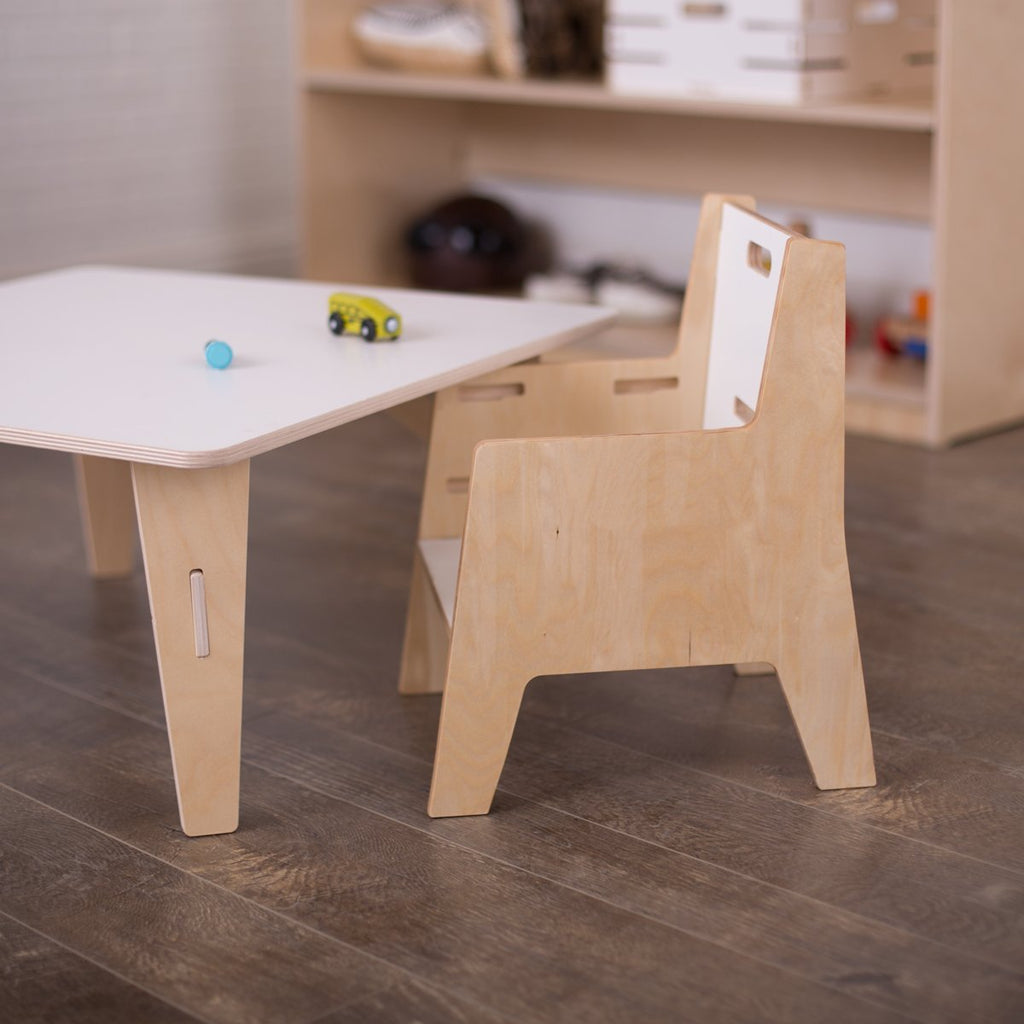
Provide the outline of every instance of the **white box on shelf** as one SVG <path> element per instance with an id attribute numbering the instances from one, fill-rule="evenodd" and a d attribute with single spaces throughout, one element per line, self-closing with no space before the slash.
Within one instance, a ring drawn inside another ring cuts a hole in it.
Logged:
<path id="1" fill-rule="evenodd" d="M 605 38 L 607 83 L 616 92 L 787 102 L 917 93 L 923 96 L 930 91 L 935 49 L 935 0 L 724 0 L 720 2 L 687 2 L 683 0 L 609 0 Z"/>
<path id="2" fill-rule="evenodd" d="M 928 95 L 932 93 L 937 50 L 936 27 L 936 0 L 902 0 L 897 50 L 895 56 L 896 71 L 894 82 L 895 90 L 901 94 Z"/>

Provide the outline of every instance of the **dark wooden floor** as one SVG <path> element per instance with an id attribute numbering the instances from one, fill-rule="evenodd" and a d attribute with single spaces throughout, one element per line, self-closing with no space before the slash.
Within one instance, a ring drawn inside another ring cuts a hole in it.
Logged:
<path id="1" fill-rule="evenodd" d="M 235 835 L 189 841 L 179 832 L 143 578 L 99 584 L 85 577 L 68 457 L 5 446 L 0 464 L 0 1020 L 63 1022 L 481 1022 L 1019 1022 L 1024 1012 L 1024 432 L 1007 433 L 941 454 L 851 438 L 848 447 L 848 535 L 879 777 L 876 790 L 826 794 L 814 790 L 776 680 L 734 679 L 729 668 L 534 681 L 530 686 L 492 816 L 432 821 L 424 813 L 439 699 L 398 697 L 394 692 L 424 447 L 391 420 L 377 417 L 259 459 L 253 465 L 242 824 Z"/>

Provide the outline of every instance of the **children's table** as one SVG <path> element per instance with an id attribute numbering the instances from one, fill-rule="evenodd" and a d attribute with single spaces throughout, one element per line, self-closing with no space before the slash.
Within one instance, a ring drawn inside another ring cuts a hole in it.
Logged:
<path id="1" fill-rule="evenodd" d="M 544 352 L 595 331 L 612 319 L 607 311 L 589 307 L 401 290 L 137 269 L 83 267 L 0 283 L 0 441 L 74 453 L 92 571 L 100 576 L 131 572 L 134 544 L 133 503 L 142 545 L 182 827 L 188 836 L 229 832 L 237 828 L 250 459 L 264 452 Z M 400 341 L 367 343 L 357 336 L 333 336 L 327 326 L 328 296 L 338 289 L 372 295 L 398 310 L 404 322 Z M 212 338 L 229 343 L 235 358 L 225 370 L 207 365 L 203 349 Z"/>

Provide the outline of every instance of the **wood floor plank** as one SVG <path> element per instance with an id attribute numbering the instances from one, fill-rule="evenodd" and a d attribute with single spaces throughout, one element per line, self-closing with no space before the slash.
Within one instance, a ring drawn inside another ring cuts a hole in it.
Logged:
<path id="1" fill-rule="evenodd" d="M 1020 889 L 997 874 L 980 882 L 964 877 L 962 862 L 927 866 L 925 877 L 936 871 L 936 881 L 920 884 L 918 873 L 900 870 L 905 857 L 896 844 L 886 844 L 883 866 L 888 868 L 879 884 L 858 876 L 859 859 L 847 851 L 863 849 L 863 840 L 858 844 L 842 843 L 838 855 L 826 843 L 821 850 L 822 856 L 842 866 L 832 890 L 808 889 L 803 879 L 803 894 L 832 903 L 837 902 L 851 912 L 863 913 L 922 935 L 939 933 L 941 941 L 974 950 L 978 941 L 983 942 L 982 954 L 1010 967 L 1017 964 L 1024 948 L 1020 941 L 1018 902 Z M 388 711 L 395 701 L 385 694 L 374 701 L 349 692 L 349 677 L 344 688 L 339 689 L 330 659 L 301 659 L 295 646 L 259 642 L 255 668 L 250 671 L 250 697 L 253 689 L 266 700 L 301 698 L 303 710 L 314 717 L 326 716 L 364 730 L 376 731 L 381 742 L 389 742 L 387 734 L 398 722 L 402 728 L 393 732 L 394 736 L 408 735 L 409 723 L 419 716 L 409 709 L 418 702 L 401 702 L 401 719 Z M 785 867 L 790 851 L 785 838 L 767 843 L 767 865 L 725 859 L 723 866 L 732 871 L 746 871 L 773 884 L 788 885 Z M 429 757 L 436 720 L 436 705 L 433 719 L 419 730 L 420 756 Z M 851 977 L 873 979 L 882 988 L 890 985 L 889 973 L 864 969 L 848 971 Z M 793 735 L 794 774 L 806 784 L 802 759 Z M 742 817 L 734 832 L 736 848 L 747 851 Z M 803 965 L 801 970 L 819 970 L 818 978 L 840 977 L 842 972 Z M 672 799 L 687 799 L 687 780 L 678 781 Z M 388 784 L 364 777 L 358 783 L 371 793 L 376 786 Z M 417 798 L 405 809 L 414 818 L 421 813 Z M 305 684 L 319 672 L 320 691 Z M 694 853 L 715 863 L 714 857 L 702 848 Z M 379 773 L 386 779 L 394 767 L 383 766 Z M 605 765 L 612 762 L 606 750 L 600 755 Z M 987 894 L 980 904 L 974 895 L 980 890 Z M 644 806 L 645 795 L 629 797 Z M 732 840 L 727 833 L 721 844 L 727 848 Z M 696 746 L 703 752 L 710 748 L 704 741 Z M 957 970 L 938 973 L 958 978 Z M 538 798 L 549 799 L 542 785 Z M 948 898 L 938 894 L 947 889 L 952 893 Z M 579 807 L 572 807 L 573 813 L 582 813 Z M 740 757 L 750 758 L 748 749 Z M 876 953 L 876 961 L 887 957 Z M 553 685 L 563 687 L 564 680 Z M 917 982 L 911 981 L 909 992 Z"/>
<path id="2" fill-rule="evenodd" d="M 874 1005 L 923 1020 L 992 1021 L 1024 997 L 1024 980 L 1020 975 L 854 913 L 715 866 L 713 862 L 651 844 L 531 802 L 503 795 L 491 820 L 429 821 L 423 811 L 429 765 L 308 720 L 269 714 L 251 725 L 246 757 L 337 798 L 353 802 L 463 848 L 477 852 L 815 982 L 848 991 Z M 210 854 L 181 839 L 168 852 L 166 829 L 142 823 L 140 792 L 162 785 L 155 770 L 143 787 L 130 765 L 146 759 L 137 742 L 124 749 L 107 744 L 95 755 L 89 746 L 69 746 L 80 732 L 46 712 L 61 740 L 49 766 L 39 769 L 40 753 L 22 740 L 9 777 L 42 800 L 76 810 L 103 827 L 201 874 L 210 868 Z M 11 747 L 16 721 L 39 721 L 44 712 L 33 694 L 9 686 L 9 715 L 0 717 L 0 742 Z M 274 894 L 279 868 L 274 866 L 263 884 L 246 883 L 245 894 L 284 909 L 301 899 L 293 888 Z M 80 779 L 69 775 L 68 762 L 86 765 L 93 783 L 83 796 Z M 224 863 L 214 879 L 234 890 L 240 884 Z M 246 801 L 256 829 L 264 829 L 265 816 Z M 294 871 L 310 857 L 296 840 Z M 929 892 L 927 910 L 934 915 L 943 895 Z M 976 913 L 971 926 L 992 925 Z M 26 783 L 24 765 L 37 765 Z M 247 791 L 259 776 L 246 773 Z M 864 887 L 864 879 L 853 878 L 850 887 Z M 35 742 L 48 743 L 48 730 Z M 950 901 L 963 910 L 954 893 Z"/>
<path id="3" fill-rule="evenodd" d="M 6 680 L 1 742 L 15 753 L 0 779 L 138 848 L 183 872 L 206 880 L 408 972 L 440 991 L 518 1020 L 783 1021 L 805 1019 L 897 1021 L 907 1017 L 850 994 L 703 941 L 661 923 L 285 779 L 249 768 L 243 773 L 243 827 L 238 833 L 202 843 L 187 839 L 137 811 L 140 804 L 152 803 L 156 777 L 125 768 L 153 760 L 164 741 L 157 729 L 84 701 L 57 700 Z M 68 837 L 64 844 L 92 862 L 99 855 Z M 43 885 L 24 867 L 26 893 Z M 31 723 L 33 736 L 20 741 L 21 723 Z M 39 758 L 40 746 L 51 748 L 49 760 Z"/>
<path id="4" fill-rule="evenodd" d="M 698 723 L 677 716 L 656 699 L 622 699 L 614 695 L 606 706 L 601 697 L 616 681 L 595 690 L 595 680 L 582 677 L 562 686 L 556 681 L 533 687 L 524 703 L 525 713 L 562 722 L 567 701 L 587 707 L 587 715 L 574 720 L 572 728 L 627 748 L 828 811 L 840 817 L 853 819 L 1017 871 L 1024 871 L 1024 777 L 999 765 L 924 746 L 885 734 L 875 734 L 874 741 L 878 785 L 870 789 L 823 793 L 815 789 L 792 727 L 733 729 L 727 710 L 723 721 Z M 732 695 L 765 688 L 764 679 L 729 683 Z M 628 679 L 616 684 L 629 689 Z"/>
<path id="5" fill-rule="evenodd" d="M 136 653 L 101 635 L 89 636 L 65 627 L 59 618 L 49 620 L 6 600 L 0 600 L 0 639 L 6 664 L 16 668 L 19 673 L 77 692 L 146 720 L 163 723 L 163 708 L 151 631 L 148 637 L 151 654 Z M 100 589 L 108 588 L 110 581 L 104 581 Z"/>
<path id="6" fill-rule="evenodd" d="M 400 976 L 393 969 L 100 833 L 3 785 L 0 789 L 0 857 L 4 869 L 0 911 L 149 992 L 208 1021 L 311 1021 L 336 1005 L 386 987 Z"/>
<path id="7" fill-rule="evenodd" d="M 661 759 L 526 716 L 503 784 L 513 791 L 695 855 L 712 857 L 725 866 L 964 948 L 982 951 L 1013 968 L 1024 962 L 1024 875 L 983 860 L 952 853 L 947 849 L 908 840 L 887 830 L 871 827 L 840 812 L 856 794 L 810 794 L 806 803 L 787 799 L 767 803 L 760 792 L 702 771 L 695 772 L 667 757 Z M 547 756 L 554 736 L 564 745 L 557 761 Z M 715 764 L 729 764 L 728 750 L 714 749 Z M 746 837 L 759 833 L 764 839 L 754 847 Z M 800 870 L 803 865 L 817 865 L 816 870 Z"/>
<path id="8" fill-rule="evenodd" d="M 529 688 L 494 816 L 478 820 L 428 822 L 422 815 L 437 720 L 437 699 L 399 700 L 394 694 L 424 448 L 380 416 L 255 460 L 252 485 L 243 832 L 206 845 L 178 834 L 143 577 L 97 585 L 86 577 L 67 459 L 47 453 L 0 447 L 0 684 L 19 696 L 0 717 L 0 779 L 107 832 L 106 841 L 181 872 L 189 882 L 173 892 L 190 928 L 204 909 L 190 887 L 210 885 L 262 913 L 291 915 L 297 928 L 337 947 L 351 944 L 394 966 L 364 991 L 317 987 L 316 1012 L 329 1024 L 358 1019 L 565 1019 L 829 1019 L 1015 1022 L 1024 1016 L 1019 984 L 1024 955 L 1021 786 L 1024 775 L 1024 696 L 1018 682 L 1024 658 L 1024 530 L 1024 432 L 1012 432 L 939 454 L 852 438 L 847 445 L 848 542 L 881 786 L 858 794 L 815 792 L 776 681 L 734 680 L 727 669 L 639 674 L 627 684 L 608 678 L 540 680 Z M 93 914 L 100 927 L 132 930 L 137 889 Z M 265 973 L 258 954 L 248 969 L 256 1004 Z M 149 966 L 128 980 L 197 1011 L 147 984 Z"/>
<path id="9" fill-rule="evenodd" d="M 536 797 L 542 804 L 501 793 L 490 820 L 464 819 L 424 823 L 421 810 L 427 772 L 322 724 L 271 715 L 254 722 L 250 743 L 256 760 L 323 791 L 373 807 L 467 847 L 664 922 L 695 935 L 837 987 L 852 989 L 884 1006 L 932 1020 L 989 1021 L 1024 1007 L 1024 974 L 1019 970 L 1024 941 L 1019 910 L 1024 880 L 998 869 L 938 853 L 911 870 L 905 843 L 861 828 L 834 829 L 828 820 L 809 820 L 802 808 L 789 820 L 775 817 L 770 806 L 755 820 L 747 801 L 733 799 L 698 811 L 678 825 L 691 830 L 690 842 L 663 845 L 664 836 L 651 824 L 675 806 L 689 803 L 691 795 L 677 780 L 675 792 L 658 791 L 654 809 L 648 792 L 628 803 L 636 820 L 614 816 L 619 802 L 600 786 L 590 807 L 584 798 L 564 801 L 558 791 L 565 772 L 547 760 L 537 770 L 546 773 L 545 786 L 533 786 L 517 772 L 508 782 L 513 791 Z M 720 837 L 725 854 L 691 822 L 697 814 L 725 822 L 738 810 L 746 820 Z M 838 863 L 835 873 L 822 868 L 811 879 L 793 871 L 804 842 L 804 855 Z M 993 958 L 981 963 L 982 949 Z"/>
<path id="10" fill-rule="evenodd" d="M 0 913 L 0 1012 L 4 1020 L 21 1024 L 54 1024 L 59 1021 L 82 1024 L 194 1024 L 201 1019 L 175 1008 Z"/>
<path id="11" fill-rule="evenodd" d="M 666 753 L 685 749 L 696 770 L 563 728 L 591 711 L 590 686 L 605 686 L 621 701 L 642 701 L 638 695 L 605 679 L 539 681 L 528 695 L 502 783 L 504 789 L 616 828 L 652 842 L 666 841 L 650 824 L 659 819 L 673 849 L 723 867 L 986 958 L 1014 970 L 1024 963 L 1024 880 L 1017 872 L 931 845 L 910 845 L 889 829 L 850 819 L 842 810 L 858 793 L 823 794 L 814 789 L 780 693 L 773 694 L 783 744 L 760 712 L 766 685 L 753 678 L 736 680 L 728 669 L 702 672 L 692 687 L 732 686 L 735 698 L 724 712 L 719 698 L 692 722 L 673 722 L 664 728 Z M 400 801 L 388 811 L 414 821 L 423 810 L 418 791 L 426 787 L 428 769 L 404 771 L 405 798 L 391 782 L 401 763 L 359 748 L 359 736 L 426 762 L 432 757 L 438 707 L 436 698 L 366 697 L 337 685 L 330 662 L 291 647 L 261 647 L 264 671 L 251 699 L 286 714 L 287 722 L 264 716 L 249 729 L 247 756 L 285 772 L 303 772 L 306 758 L 322 752 L 316 770 L 350 800 L 364 792 Z M 795 835 L 800 837 L 808 863 L 820 856 L 823 871 L 792 874 Z M 665 673 L 662 678 L 645 680 L 655 697 L 680 685 Z M 630 708 L 620 703 L 607 715 L 616 722 L 628 719 Z M 929 782 L 928 772 L 909 776 L 912 791 Z M 761 798 L 746 785 L 751 781 L 773 792 Z M 1009 835 L 1017 834 L 1019 820 L 1005 815 Z M 886 799 L 900 807 L 899 790 L 893 786 Z M 801 800 L 777 785 L 780 773 Z M 739 773 L 743 784 L 714 776 Z M 539 716 L 530 710 L 536 704 L 548 713 Z M 735 707 L 739 726 L 733 724 L 729 709 Z M 652 724 L 649 734 L 658 738 L 662 731 Z M 602 801 L 608 801 L 610 817 L 606 822 Z"/>
<path id="12" fill-rule="evenodd" d="M 425 1024 L 512 1024 L 514 1018 L 500 1016 L 474 1003 L 468 1003 L 448 993 L 440 993 L 412 980 L 362 998 L 319 1019 L 315 1024 Z"/>

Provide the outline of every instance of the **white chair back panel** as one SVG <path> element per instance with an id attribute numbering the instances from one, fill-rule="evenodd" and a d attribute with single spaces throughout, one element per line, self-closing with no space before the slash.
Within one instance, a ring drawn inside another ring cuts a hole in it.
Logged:
<path id="1" fill-rule="evenodd" d="M 741 426 L 748 422 L 756 409 L 786 247 L 790 233 L 741 208 L 726 203 L 723 207 L 717 266 L 717 280 L 713 309 L 703 425 L 706 430 Z"/>

